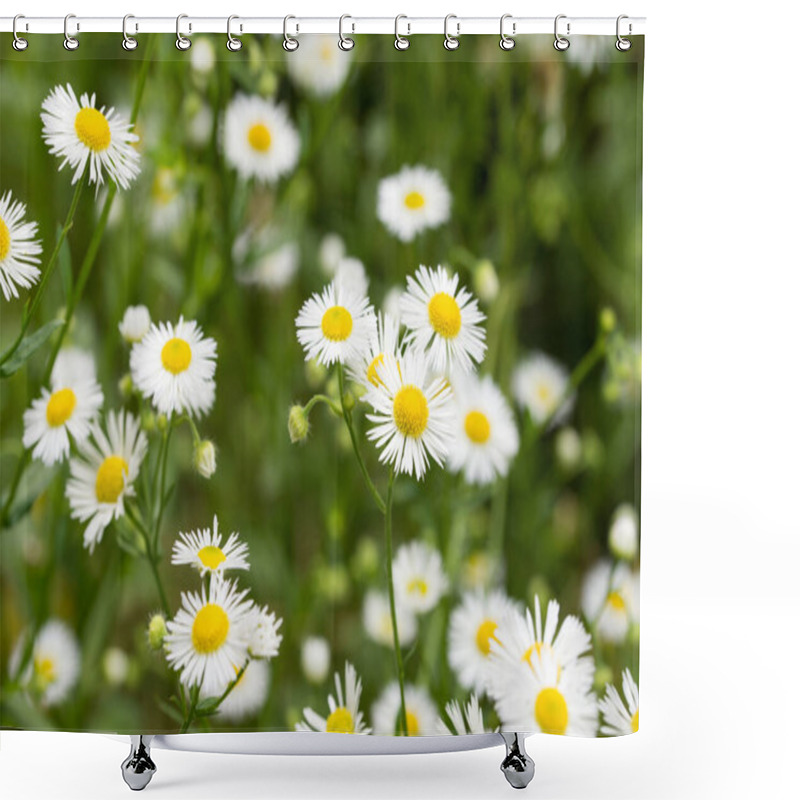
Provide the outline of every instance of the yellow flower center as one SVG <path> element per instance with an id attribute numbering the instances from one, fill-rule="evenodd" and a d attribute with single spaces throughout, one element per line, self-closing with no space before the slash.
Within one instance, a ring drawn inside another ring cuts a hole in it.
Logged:
<path id="1" fill-rule="evenodd" d="M 408 594 L 418 594 L 424 597 L 427 595 L 428 587 L 427 582 L 421 578 L 417 578 L 408 582 L 407 589 Z"/>
<path id="2" fill-rule="evenodd" d="M 548 409 L 552 407 L 554 397 L 552 392 L 550 386 L 544 383 L 537 385 L 536 392 L 539 400 L 544 407 Z"/>
<path id="3" fill-rule="evenodd" d="M 486 657 L 490 655 L 491 640 L 499 641 L 495 636 L 495 632 L 498 626 L 496 622 L 490 619 L 487 619 L 482 622 L 477 631 L 476 636 L 476 643 L 480 652 Z"/>
<path id="4" fill-rule="evenodd" d="M 332 60 L 334 53 L 334 48 L 329 44 L 331 43 L 325 42 L 320 48 L 320 56 L 322 60 L 327 62 Z"/>
<path id="5" fill-rule="evenodd" d="M 343 733 L 355 734 L 355 726 L 353 716 L 347 708 L 342 707 L 338 707 L 327 717 L 326 732 Z"/>
<path id="6" fill-rule="evenodd" d="M 325 311 L 322 319 L 321 328 L 323 334 L 328 340 L 337 342 L 347 340 L 351 333 L 353 328 L 353 318 L 349 311 L 343 306 L 335 305 Z"/>
<path id="7" fill-rule="evenodd" d="M 417 715 L 407 709 L 406 712 L 406 724 L 408 735 L 413 736 L 419 735 L 420 731 L 419 721 Z"/>
<path id="8" fill-rule="evenodd" d="M 393 406 L 393 415 L 396 426 L 402 435 L 414 438 L 420 437 L 426 429 L 429 413 L 427 401 L 422 391 L 417 386 L 409 385 L 401 388 L 395 396 Z"/>
<path id="9" fill-rule="evenodd" d="M 56 679 L 55 664 L 51 658 L 34 658 L 34 673 L 37 684 L 42 690 Z"/>
<path id="10" fill-rule="evenodd" d="M 435 332 L 444 338 L 453 338 L 458 335 L 461 328 L 461 312 L 458 305 L 453 297 L 443 292 L 439 292 L 432 297 L 428 305 L 428 312 L 429 320 Z"/>
<path id="11" fill-rule="evenodd" d="M 115 503 L 123 491 L 125 483 L 125 477 L 128 473 L 128 464 L 121 456 L 113 455 L 104 459 L 97 472 L 95 489 L 97 501 L 101 503 Z"/>
<path id="12" fill-rule="evenodd" d="M 192 352 L 188 343 L 182 339 L 178 338 L 171 338 L 163 347 L 161 353 L 161 358 L 164 368 L 170 372 L 176 375 L 186 370 L 190 365 L 192 358 Z"/>
<path id="13" fill-rule="evenodd" d="M 478 411 L 471 411 L 466 416 L 464 424 L 465 431 L 469 439 L 476 444 L 484 444 L 489 438 L 491 429 L 489 421 L 486 415 Z"/>
<path id="14" fill-rule="evenodd" d="M 204 546 L 198 553 L 198 557 L 204 566 L 211 570 L 216 570 L 220 564 L 227 560 L 224 553 L 219 547 L 213 546 Z"/>
<path id="15" fill-rule="evenodd" d="M 558 689 L 550 687 L 540 691 L 535 701 L 535 718 L 542 732 L 552 734 L 564 735 L 568 722 L 568 713 L 566 701 Z"/>
<path id="16" fill-rule="evenodd" d="M 633 733 L 638 732 L 639 728 L 639 710 L 637 709 L 632 716 L 631 721 L 631 729 Z"/>
<path id="17" fill-rule="evenodd" d="M 167 205 L 176 197 L 177 193 L 174 177 L 171 170 L 163 168 L 159 169 L 154 180 L 152 190 L 152 196 L 155 202 L 160 205 Z"/>
<path id="18" fill-rule="evenodd" d="M 260 153 L 266 153 L 271 147 L 272 136 L 268 128 L 262 123 L 256 123 L 249 128 L 248 135 L 248 141 L 251 147 Z"/>
<path id="19" fill-rule="evenodd" d="M 10 251 L 11 239 L 9 228 L 2 217 L 0 217 L 0 262 L 2 262 L 7 256 Z"/>
<path id="20" fill-rule="evenodd" d="M 225 643 L 230 625 L 228 615 L 218 604 L 210 603 L 202 607 L 195 617 L 192 629 L 192 641 L 194 648 L 198 653 L 205 654 L 213 653 Z"/>
<path id="21" fill-rule="evenodd" d="M 97 152 L 107 149 L 111 141 L 111 134 L 108 122 L 103 114 L 98 109 L 86 107 L 80 110 L 76 116 L 74 125 L 76 133 L 81 142 L 92 151 Z"/>
<path id="22" fill-rule="evenodd" d="M 621 594 L 617 591 L 613 591 L 608 594 L 607 602 L 614 610 L 619 611 L 624 611 L 626 606 L 625 607 L 625 602 Z"/>
<path id="23" fill-rule="evenodd" d="M 53 393 L 49 398 L 46 409 L 46 415 L 47 421 L 50 427 L 59 427 L 69 420 L 74 410 L 76 403 L 76 397 L 72 389 L 68 388 L 63 388 Z"/>
<path id="24" fill-rule="evenodd" d="M 411 210 L 417 210 L 421 208 L 425 205 L 425 200 L 422 194 L 416 191 L 411 191 L 405 196 L 404 202 L 407 208 Z"/>

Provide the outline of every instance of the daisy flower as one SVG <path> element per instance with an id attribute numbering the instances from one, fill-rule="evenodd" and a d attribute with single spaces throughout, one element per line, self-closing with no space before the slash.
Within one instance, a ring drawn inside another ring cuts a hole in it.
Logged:
<path id="1" fill-rule="evenodd" d="M 229 694 L 218 707 L 215 713 L 215 719 L 236 722 L 255 714 L 262 708 L 268 696 L 269 676 L 269 667 L 264 661 L 251 661 L 246 668 L 239 676 L 234 687 Z M 200 690 L 200 698 L 204 699 L 219 696 L 209 692 L 208 688 L 204 684 Z"/>
<path id="2" fill-rule="evenodd" d="M 492 668 L 490 657 L 493 643 L 498 642 L 498 629 L 508 615 L 516 611 L 514 603 L 499 589 L 490 592 L 478 591 L 465 593 L 460 604 L 451 616 L 448 634 L 448 661 L 462 687 L 483 693 L 487 688 Z"/>
<path id="3" fill-rule="evenodd" d="M 296 318 L 297 337 L 306 354 L 306 360 L 316 359 L 325 366 L 338 362 L 342 363 L 357 360 L 367 349 L 376 324 L 373 310 L 366 295 L 355 293 L 333 282 L 327 285 L 320 294 L 314 294 L 306 300 Z"/>
<path id="4" fill-rule="evenodd" d="M 376 642 L 390 648 L 394 647 L 393 631 L 390 604 L 388 596 L 383 592 L 376 590 L 369 590 L 365 595 L 363 610 L 363 623 L 368 636 Z M 401 647 L 407 646 L 417 638 L 417 620 L 413 613 L 407 608 L 398 604 L 396 608 L 396 614 L 398 633 L 398 640 Z"/>
<path id="5" fill-rule="evenodd" d="M 465 372 L 474 371 L 475 365 L 482 362 L 486 351 L 485 332 L 481 324 L 486 316 L 479 310 L 477 301 L 464 287 L 458 288 L 458 273 L 450 277 L 441 265 L 435 270 L 421 265 L 413 277 L 407 275 L 407 288 L 400 301 L 401 321 L 409 330 L 410 345 L 420 351 L 424 351 L 429 367 L 436 373 L 448 373 L 455 368 Z"/>
<path id="6" fill-rule="evenodd" d="M 323 682 L 328 676 L 330 665 L 330 646 L 324 637 L 312 636 L 304 640 L 301 649 L 301 668 L 306 679 L 312 683 L 318 684 Z"/>
<path id="7" fill-rule="evenodd" d="M 280 291 L 288 285 L 298 271 L 300 253 L 298 245 L 294 242 L 286 242 L 259 256 L 254 264 L 248 271 L 239 274 L 238 279 L 243 285 L 254 285 L 275 292 Z"/>
<path id="8" fill-rule="evenodd" d="M 89 438 L 78 446 L 79 456 L 70 459 L 70 476 L 66 488 L 66 495 L 69 501 L 72 518 L 88 523 L 84 533 L 84 545 L 92 552 L 96 544 L 100 542 L 105 528 L 124 513 L 124 499 L 135 495 L 134 487 L 147 447 L 146 439 L 133 415 L 127 412 L 108 413 L 106 420 L 107 433 L 96 423 L 92 424 Z"/>
<path id="9" fill-rule="evenodd" d="M 239 667 L 244 664 L 253 627 L 253 601 L 247 598 L 247 590 L 239 592 L 235 583 L 223 580 L 212 581 L 208 589 L 204 586 L 199 594 L 194 592 L 181 593 L 181 606 L 174 619 L 168 622 L 164 645 L 167 659 L 173 669 L 180 672 L 180 680 L 186 687 L 203 686 L 210 696 L 219 696 L 237 676 Z"/>
<path id="10" fill-rule="evenodd" d="M 409 736 L 434 735 L 438 733 L 438 715 L 437 710 L 428 693 L 424 688 L 405 684 L 404 693 L 406 712 L 406 727 Z M 397 721 L 401 706 L 399 684 L 395 681 L 386 687 L 372 707 L 372 720 L 375 734 L 394 735 L 397 729 Z"/>
<path id="11" fill-rule="evenodd" d="M 118 327 L 120 333 L 125 341 L 131 344 L 141 341 L 150 328 L 151 320 L 149 312 L 146 306 L 142 305 L 128 306 L 124 313 L 123 318 Z"/>
<path id="12" fill-rule="evenodd" d="M 39 696 L 44 707 L 57 705 L 66 699 L 77 682 L 80 672 L 81 656 L 77 639 L 72 630 L 61 620 L 51 619 L 42 626 L 35 638 L 30 661 L 20 677 L 21 683 L 34 691 Z M 13 676 L 18 672 L 25 649 L 25 639 L 23 635 L 17 643 L 9 660 L 9 674 Z"/>
<path id="13" fill-rule="evenodd" d="M 490 484 L 496 477 L 507 475 L 510 461 L 517 455 L 519 447 L 519 437 L 513 415 L 502 393 L 489 376 L 479 378 L 473 374 L 466 373 L 453 380 L 456 419 L 448 464 L 452 472 L 463 471 L 467 484 Z"/>
<path id="14" fill-rule="evenodd" d="M 371 734 L 371 729 L 365 726 L 362 712 L 359 709 L 359 705 L 362 687 L 355 669 L 348 661 L 345 665 L 345 678 L 343 691 L 342 680 L 338 672 L 334 675 L 335 693 L 328 696 L 329 714 L 325 717 L 318 714 L 312 709 L 306 706 L 303 713 L 304 721 L 296 725 L 297 731 L 313 731 L 354 734 Z"/>
<path id="15" fill-rule="evenodd" d="M 207 413 L 214 404 L 215 396 L 214 376 L 216 368 L 217 345 L 214 339 L 203 336 L 201 328 L 195 321 L 184 321 L 182 315 L 176 325 L 166 321 L 152 326 L 142 340 L 134 345 L 130 357 L 131 374 L 134 384 L 143 394 L 145 398 L 150 398 L 158 411 L 171 416 L 172 412 L 185 413 L 195 416 Z"/>
<path id="16" fill-rule="evenodd" d="M 437 727 L 437 733 L 444 735 L 452 735 L 454 731 L 456 735 L 479 734 L 491 733 L 491 730 L 484 725 L 483 716 L 477 696 L 474 692 L 465 705 L 453 700 L 446 704 L 445 715 L 438 720 Z"/>
<path id="17" fill-rule="evenodd" d="M 296 52 L 287 54 L 287 71 L 290 78 L 296 85 L 318 97 L 326 97 L 337 91 L 345 82 L 350 66 L 352 55 L 350 51 L 343 51 L 338 46 L 338 35 L 312 34 L 299 37 L 302 45 Z"/>
<path id="18" fill-rule="evenodd" d="M 367 414 L 367 419 L 375 425 L 366 434 L 380 450 L 380 461 L 391 465 L 394 470 L 414 476 L 420 481 L 424 476 L 430 459 L 441 466 L 447 457 L 452 427 L 452 391 L 443 378 L 430 378 L 423 358 L 407 352 L 399 361 L 391 354 L 385 353 L 375 366 L 378 384 L 368 386 L 367 400 L 373 407 L 374 413 Z"/>
<path id="19" fill-rule="evenodd" d="M 609 532 L 609 549 L 618 558 L 628 560 L 634 559 L 638 551 L 639 526 L 638 515 L 634 507 L 629 504 L 622 504 L 614 512 Z"/>
<path id="20" fill-rule="evenodd" d="M 404 166 L 399 172 L 380 181 L 378 189 L 377 216 L 390 232 L 402 241 L 408 242 L 425 229 L 438 227 L 450 218 L 451 195 L 441 175 L 438 171 L 423 166 Z"/>
<path id="21" fill-rule="evenodd" d="M 274 612 L 269 611 L 268 607 L 257 608 L 253 613 L 252 626 L 248 649 L 251 656 L 256 659 L 270 659 L 277 656 L 283 637 L 279 632 L 283 620 L 277 617 Z"/>
<path id="22" fill-rule="evenodd" d="M 33 449 L 33 457 L 40 459 L 46 466 L 51 466 L 63 460 L 70 451 L 70 436 L 77 445 L 83 443 L 89 436 L 91 424 L 103 402 L 103 393 L 94 376 L 94 361 L 89 355 L 90 365 L 83 361 L 85 353 L 72 358 L 68 356 L 57 363 L 58 369 L 53 370 L 51 389 L 43 389 L 41 396 L 33 401 L 31 407 L 24 412 L 23 447 Z"/>
<path id="23" fill-rule="evenodd" d="M 376 325 L 370 337 L 368 349 L 360 353 L 357 358 L 348 364 L 348 376 L 355 383 L 366 388 L 379 385 L 377 374 L 377 364 L 382 363 L 386 352 L 397 357 L 399 353 L 399 323 L 396 318 L 388 314 L 378 313 Z"/>
<path id="24" fill-rule="evenodd" d="M 190 565 L 196 568 L 202 577 L 208 574 L 223 578 L 224 571 L 234 569 L 249 570 L 248 545 L 240 540 L 236 531 L 231 534 L 223 546 L 222 537 L 218 529 L 218 519 L 215 514 L 213 521 L 213 531 L 207 528 L 187 533 L 181 532 L 178 539 L 173 546 L 171 564 L 176 565 Z"/>
<path id="25" fill-rule="evenodd" d="M 243 179 L 253 178 L 260 182 L 273 183 L 296 166 L 300 150 L 300 138 L 284 108 L 260 97 L 238 94 L 231 102 L 225 112 L 223 128 L 223 148 L 226 159 Z"/>
<path id="26" fill-rule="evenodd" d="M 569 394 L 569 374 L 562 365 L 544 353 L 535 353 L 520 361 L 513 373 L 511 383 L 513 395 L 520 406 L 527 409 L 533 421 L 539 425 L 549 422 L 555 425 L 563 423 L 569 415 L 574 404 L 574 394 Z"/>
<path id="27" fill-rule="evenodd" d="M 607 684 L 605 697 L 598 704 L 603 716 L 604 723 L 601 727 L 601 733 L 611 736 L 618 736 L 639 732 L 639 689 L 628 668 L 623 671 L 622 680 L 624 702 L 615 686 Z"/>
<path id="28" fill-rule="evenodd" d="M 582 591 L 582 608 L 587 618 L 594 623 L 597 637 L 603 640 L 619 644 L 625 639 L 631 624 L 639 621 L 639 580 L 627 564 L 620 562 L 614 566 L 610 561 L 604 560 L 597 563 L 585 576 Z"/>
<path id="29" fill-rule="evenodd" d="M 38 281 L 40 273 L 38 266 L 42 249 L 41 242 L 35 238 L 38 228 L 37 223 L 24 221 L 26 207 L 23 203 L 13 200 L 10 190 L 0 197 L 0 287 L 6 300 L 18 297 L 18 287 L 28 288 Z"/>
<path id="30" fill-rule="evenodd" d="M 433 609 L 448 589 L 448 581 L 444 573 L 441 555 L 437 550 L 422 542 L 416 541 L 401 546 L 394 557 L 393 568 L 395 595 L 398 604 L 405 607 L 415 614 L 425 613 Z"/>
<path id="31" fill-rule="evenodd" d="M 95 95 L 82 94 L 79 102 L 70 84 L 55 87 L 43 102 L 41 117 L 44 127 L 44 141 L 56 157 L 63 158 L 59 170 L 68 165 L 75 169 L 72 184 L 76 183 L 83 173 L 88 160 L 89 166 L 89 182 L 102 186 L 105 172 L 121 189 L 127 189 L 140 171 L 139 154 L 132 144 L 138 141 L 138 136 L 132 132 L 133 126 L 112 108 L 95 108 Z"/>
<path id="32" fill-rule="evenodd" d="M 544 650 L 532 656 L 532 667 L 525 664 L 518 665 L 515 678 L 495 687 L 494 699 L 502 730 L 590 737 L 595 736 L 597 731 L 597 704 L 594 696 L 581 676 L 570 670 L 562 670 L 552 653 Z"/>

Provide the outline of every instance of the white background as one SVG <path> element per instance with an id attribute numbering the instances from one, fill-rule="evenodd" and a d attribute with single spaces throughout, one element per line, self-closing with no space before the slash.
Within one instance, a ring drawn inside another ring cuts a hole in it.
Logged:
<path id="1" fill-rule="evenodd" d="M 643 503 L 641 689 L 641 733 L 621 740 L 582 741 L 540 736 L 528 740 L 538 773 L 527 794 L 539 798 L 680 798 L 796 797 L 800 678 L 797 674 L 800 532 L 796 508 L 798 485 L 798 257 L 795 232 L 798 224 L 797 38 L 800 24 L 797 4 L 604 2 L 528 3 L 509 0 L 501 7 L 486 0 L 404 0 L 402 4 L 348 0 L 346 6 L 305 0 L 268 4 L 239 0 L 229 7 L 220 0 L 86 0 L 20 0 L 2 13 L 137 15 L 356 15 L 535 15 L 648 16 L 645 92 Z M 403 757 L 287 758 L 155 753 L 159 771 L 147 791 L 152 798 L 370 798 L 486 798 L 512 796 L 499 770 L 500 748 L 476 753 Z M 5 799 L 129 797 L 118 770 L 127 746 L 98 736 L 3 732 L 0 753 L 0 792 Z"/>

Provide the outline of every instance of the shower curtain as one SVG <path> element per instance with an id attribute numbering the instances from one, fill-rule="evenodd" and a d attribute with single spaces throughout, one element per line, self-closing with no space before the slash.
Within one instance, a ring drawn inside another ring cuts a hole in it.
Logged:
<path id="1" fill-rule="evenodd" d="M 137 50 L 122 50 L 119 35 L 87 34 L 73 53 L 56 37 L 35 36 L 24 53 L 0 41 L 0 470 L 0 727 L 141 733 L 310 730 L 373 735 L 460 735 L 498 730 L 589 736 L 620 735 L 638 731 L 642 37 L 625 53 L 614 48 L 615 36 L 575 36 L 566 52 L 554 49 L 552 36 L 519 36 L 513 50 L 498 49 L 496 36 L 467 36 L 450 52 L 437 37 L 416 37 L 400 52 L 389 37 L 359 36 L 350 52 L 338 48 L 338 36 L 308 35 L 289 53 L 279 37 L 246 36 L 239 52 L 228 52 L 221 36 L 197 36 L 183 53 L 170 35 L 143 35 Z"/>

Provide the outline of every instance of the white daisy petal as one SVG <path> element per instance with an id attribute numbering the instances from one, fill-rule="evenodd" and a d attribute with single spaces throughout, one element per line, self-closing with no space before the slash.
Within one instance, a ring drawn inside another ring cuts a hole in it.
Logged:
<path id="1" fill-rule="evenodd" d="M 304 721 L 295 725 L 298 731 L 314 731 L 354 734 L 371 734 L 371 729 L 364 724 L 363 714 L 359 709 L 361 693 L 361 681 L 351 663 L 345 663 L 345 683 L 343 688 L 340 673 L 334 675 L 335 693 L 328 696 L 329 713 L 325 716 L 321 716 L 308 707 L 303 710 Z"/>
<path id="2" fill-rule="evenodd" d="M 202 577 L 209 573 L 221 578 L 227 570 L 236 569 L 249 570 L 248 545 L 238 539 L 238 532 L 231 533 L 224 545 L 218 529 L 218 519 L 215 514 L 213 521 L 213 531 L 207 528 L 180 534 L 173 547 L 171 564 L 176 565 L 190 565 L 196 568 Z"/>
<path id="3" fill-rule="evenodd" d="M 29 288 L 38 281 L 40 274 L 39 266 L 42 249 L 41 242 L 35 238 L 38 230 L 37 223 L 24 221 L 26 207 L 23 203 L 13 200 L 10 191 L 0 196 L 0 287 L 6 300 L 19 297 L 18 288 Z"/>
<path id="4" fill-rule="evenodd" d="M 630 670 L 626 668 L 623 672 L 622 681 L 624 701 L 615 687 L 611 685 L 606 685 L 606 695 L 598 704 L 603 716 L 604 723 L 601 727 L 601 733 L 610 736 L 625 735 L 638 732 L 639 728 L 639 689 L 631 674 Z"/>
<path id="5" fill-rule="evenodd" d="M 295 52 L 287 53 L 286 62 L 288 75 L 296 85 L 319 97 L 326 97 L 337 91 L 345 81 L 351 64 L 352 53 L 338 48 L 339 36 L 326 34 L 309 34 L 298 37 L 301 45 Z"/>
<path id="6" fill-rule="evenodd" d="M 454 730 L 455 735 L 481 734 L 490 733 L 490 729 L 485 726 L 477 694 L 472 693 L 467 703 L 462 704 L 455 700 L 451 701 L 446 705 L 445 714 L 437 723 L 437 732 L 441 735 L 452 735 Z"/>
<path id="7" fill-rule="evenodd" d="M 438 734 L 438 712 L 428 693 L 424 688 L 406 684 L 404 688 L 404 696 L 406 712 L 406 726 L 409 736 L 430 735 Z M 396 723 L 401 707 L 399 686 L 396 681 L 387 686 L 373 705 L 372 710 L 373 726 L 376 734 L 385 735 L 394 735 L 396 731 Z"/>
<path id="8" fill-rule="evenodd" d="M 582 608 L 587 619 L 594 623 L 597 637 L 605 641 L 620 643 L 625 639 L 631 625 L 639 622 L 639 578 L 626 563 L 620 562 L 614 566 L 610 561 L 604 560 L 597 563 L 585 576 L 582 591 Z"/>
<path id="9" fill-rule="evenodd" d="M 422 542 L 416 541 L 399 546 L 394 558 L 393 569 L 395 595 L 397 604 L 416 614 L 425 613 L 433 609 L 448 589 L 448 581 L 443 568 L 442 558 L 437 550 Z"/>
<path id="10" fill-rule="evenodd" d="M 141 341 L 150 328 L 151 320 L 149 312 L 146 306 L 142 305 L 138 305 L 126 307 L 123 318 L 118 327 L 121 335 L 127 342 L 132 344 Z"/>
<path id="11" fill-rule="evenodd" d="M 552 425 L 562 424 L 568 418 L 574 404 L 574 393 L 569 395 L 569 374 L 562 365 L 544 353 L 534 353 L 521 361 L 514 370 L 511 386 L 513 395 L 520 406 L 527 409 L 534 422 L 540 425 L 546 422 Z"/>
<path id="12" fill-rule="evenodd" d="M 451 195 L 440 173 L 423 166 L 404 166 L 399 173 L 383 179 L 378 186 L 377 216 L 390 232 L 405 242 L 411 241 L 417 234 L 426 229 L 440 226 L 450 218 Z"/>

